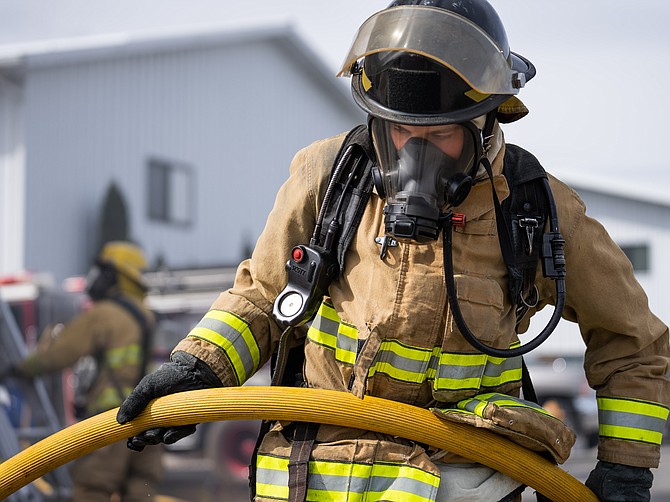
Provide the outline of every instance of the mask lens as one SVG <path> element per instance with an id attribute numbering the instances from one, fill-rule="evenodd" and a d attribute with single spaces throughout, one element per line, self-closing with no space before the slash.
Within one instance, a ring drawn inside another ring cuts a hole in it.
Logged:
<path id="1" fill-rule="evenodd" d="M 377 119 L 373 119 L 371 125 L 372 134 L 379 161 L 383 184 L 388 203 L 403 203 L 413 197 L 418 197 L 439 211 L 448 203 L 448 188 L 454 180 L 471 173 L 476 162 L 475 134 L 471 128 L 457 124 L 434 126 L 410 126 Z"/>

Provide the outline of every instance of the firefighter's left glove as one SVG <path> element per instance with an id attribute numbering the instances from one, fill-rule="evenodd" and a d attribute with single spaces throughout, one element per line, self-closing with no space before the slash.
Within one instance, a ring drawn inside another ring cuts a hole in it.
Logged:
<path id="1" fill-rule="evenodd" d="M 221 381 L 205 363 L 190 354 L 180 351 L 175 351 L 171 357 L 171 361 L 162 365 L 156 370 L 143 378 L 121 405 L 117 415 L 117 420 L 120 424 L 124 424 L 136 418 L 153 399 L 175 393 L 192 390 L 219 387 L 223 386 Z M 130 450 L 142 451 L 146 445 L 153 445 L 161 443 L 171 444 L 195 432 L 196 425 L 170 427 L 150 429 L 128 439 L 127 445 Z"/>
<path id="2" fill-rule="evenodd" d="M 651 469 L 599 461 L 585 483 L 588 488 L 596 494 L 601 501 L 606 502 L 649 502 L 651 498 L 650 491 L 653 481 L 653 475 Z"/>

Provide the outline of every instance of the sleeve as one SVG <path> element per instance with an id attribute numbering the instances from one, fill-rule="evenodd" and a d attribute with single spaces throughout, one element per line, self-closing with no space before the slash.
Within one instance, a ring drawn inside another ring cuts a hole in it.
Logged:
<path id="1" fill-rule="evenodd" d="M 339 136 L 317 142 L 297 153 L 290 166 L 290 176 L 280 189 L 263 231 L 257 242 L 251 258 L 239 264 L 233 288 L 220 294 L 200 323 L 173 349 L 188 352 L 207 363 L 221 380 L 224 386 L 241 385 L 268 361 L 281 335 L 281 330 L 272 317 L 273 301 L 286 285 L 287 277 L 285 267 L 291 249 L 298 244 L 308 244 L 316 223 L 318 202 L 322 197 L 333 161 L 344 136 Z"/>
<path id="2" fill-rule="evenodd" d="M 563 317 L 578 324 L 586 346 L 584 367 L 590 386 L 596 390 L 599 413 L 599 427 L 600 443 L 598 455 L 599 460 L 643 467 L 657 467 L 660 457 L 660 447 L 670 401 L 670 382 L 667 376 L 670 358 L 668 328 L 650 310 L 647 297 L 634 275 L 631 263 L 600 223 L 586 215 L 584 204 L 574 191 L 552 178 L 552 187 L 559 211 L 562 233 L 566 241 L 565 251 L 567 268 L 566 283 L 567 296 Z M 547 288 L 545 284 L 543 296 L 555 296 Z"/>
<path id="3" fill-rule="evenodd" d="M 98 309 L 95 305 L 68 322 L 52 343 L 37 349 L 26 357 L 19 366 L 19 371 L 26 376 L 36 376 L 65 369 L 74 365 L 79 358 L 95 352 L 99 341 L 104 335 L 105 323 L 101 321 Z"/>

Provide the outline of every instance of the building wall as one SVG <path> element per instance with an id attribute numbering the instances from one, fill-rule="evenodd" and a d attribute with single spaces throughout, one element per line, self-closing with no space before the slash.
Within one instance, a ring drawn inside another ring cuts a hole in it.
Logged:
<path id="1" fill-rule="evenodd" d="M 22 112 L 23 94 L 21 85 L 0 75 L 0 273 L 19 270 L 24 267 L 24 180 L 25 180 L 22 127 Z"/>
<path id="2" fill-rule="evenodd" d="M 112 180 L 120 187 L 129 207 L 131 236 L 142 244 L 153 263 L 160 257 L 172 267 L 236 263 L 261 232 L 279 186 L 288 175 L 289 162 L 296 151 L 315 140 L 345 131 L 365 119 L 347 94 L 344 82 L 330 83 L 316 64 L 301 54 L 292 38 L 283 36 L 204 46 L 189 46 L 162 52 L 36 64 L 28 70 L 26 85 L 27 184 L 31 201 L 26 210 L 25 262 L 28 268 L 53 271 L 58 278 L 85 272 L 97 245 L 97 224 L 104 193 Z M 147 219 L 147 161 L 150 157 L 186 165 L 194 177 L 191 225 L 168 225 Z"/>

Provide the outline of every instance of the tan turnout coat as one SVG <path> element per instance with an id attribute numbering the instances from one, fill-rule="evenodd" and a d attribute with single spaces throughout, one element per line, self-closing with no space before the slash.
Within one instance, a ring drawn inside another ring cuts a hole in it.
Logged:
<path id="1" fill-rule="evenodd" d="M 424 407 L 446 408 L 483 392 L 519 396 L 520 379 L 495 379 L 492 387 L 483 379 L 473 388 L 441 388 L 430 378 L 415 382 L 401 380 L 380 369 L 380 352 L 390 344 L 416 351 L 437 349 L 452 354 L 477 354 L 459 333 L 451 314 L 445 288 L 441 238 L 427 245 L 403 244 L 390 248 L 382 261 L 376 238 L 384 235 L 383 200 L 373 192 L 345 261 L 343 274 L 329 288 L 329 305 L 344 331 L 349 330 L 358 342 L 349 361 L 330 346 L 307 336 L 304 376 L 309 387 L 372 395 Z M 670 401 L 670 385 L 666 376 L 669 358 L 668 329 L 648 308 L 647 298 L 635 278 L 630 262 L 599 223 L 585 214 L 585 207 L 576 192 L 550 175 L 550 182 L 558 209 L 567 262 L 567 297 L 563 318 L 578 322 L 586 345 L 585 370 L 589 382 L 601 398 L 623 398 L 625 402 L 651 402 L 662 414 Z M 271 316 L 274 300 L 286 284 L 285 264 L 294 245 L 309 243 L 334 159 L 344 135 L 319 141 L 297 153 L 291 165 L 289 178 L 280 190 L 251 259 L 241 263 L 233 288 L 220 294 L 211 310 L 231 312 L 248 326 L 260 354 L 254 370 L 268 360 L 282 332 Z M 499 246 L 490 182 L 486 178 L 477 184 L 457 211 L 466 215 L 465 228 L 455 228 L 453 254 L 460 305 L 469 327 L 486 343 L 507 349 L 517 338 L 514 307 L 506 294 L 506 272 Z M 412 443 L 367 432 L 328 427 L 321 430 L 317 443 L 337 445 L 353 462 L 352 441 L 367 441 L 398 444 L 405 458 L 413 458 L 428 471 L 434 468 L 422 449 Z M 602 436 L 598 455 L 601 460 L 653 467 L 659 465 L 659 445 Z M 190 335 L 175 347 L 206 361 L 227 387 L 243 383 L 221 346 Z M 540 266 L 536 283 L 541 300 L 538 308 L 555 302 L 554 282 L 542 277 Z M 493 162 L 496 190 L 501 201 L 510 193 L 502 171 L 504 147 Z M 262 451 L 287 452 L 287 438 L 269 435 Z M 558 427 L 553 433 L 569 442 L 569 434 Z M 375 450 L 366 442 L 363 457 Z M 332 458 L 335 453 L 325 453 L 323 458 Z"/>

